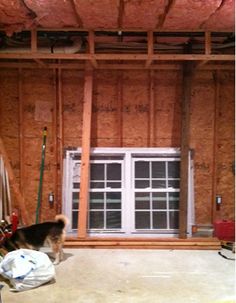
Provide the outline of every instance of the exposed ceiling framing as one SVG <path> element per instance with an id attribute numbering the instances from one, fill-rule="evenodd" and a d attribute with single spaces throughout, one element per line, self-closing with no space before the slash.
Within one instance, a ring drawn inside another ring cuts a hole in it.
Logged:
<path id="1" fill-rule="evenodd" d="M 232 63 L 234 59 L 234 19 L 235 9 L 233 0 L 210 0 L 206 1 L 194 0 L 96 0 L 18 0 L 12 1 L 0 0 L 0 66 L 21 64 L 28 64 L 29 60 L 37 63 L 36 67 L 47 68 L 55 64 L 59 65 L 59 60 L 64 66 L 70 64 L 84 65 L 85 61 L 89 61 L 94 68 L 115 67 L 119 64 L 124 68 L 135 66 L 140 68 L 153 69 L 158 68 L 162 64 L 186 61 L 194 61 L 198 68 L 210 67 L 209 62 L 216 64 L 217 68 L 222 68 L 222 61 Z M 233 64 L 224 64 L 225 68 L 229 66 Z"/>

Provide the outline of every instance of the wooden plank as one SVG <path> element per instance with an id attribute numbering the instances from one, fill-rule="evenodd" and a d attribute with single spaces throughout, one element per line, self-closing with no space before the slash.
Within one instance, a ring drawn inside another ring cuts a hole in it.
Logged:
<path id="1" fill-rule="evenodd" d="M 18 71 L 18 88 L 19 108 L 19 144 L 20 164 L 20 190 L 23 196 L 24 196 L 24 174 L 25 176 L 24 169 L 24 162 L 25 164 L 24 157 L 24 125 L 23 120 L 24 102 L 22 88 L 22 78 L 23 72 L 21 68 Z"/>
<path id="2" fill-rule="evenodd" d="M 183 94 L 181 108 L 181 152 L 180 175 L 180 197 L 179 220 L 179 238 L 187 238 L 187 216 L 188 194 L 188 170 L 189 160 L 188 162 L 189 154 L 189 140 L 190 118 L 190 111 L 191 93 L 192 71 L 192 67 L 191 63 L 184 63 L 183 70 L 183 84 L 182 86 L 183 90 Z"/>
<path id="3" fill-rule="evenodd" d="M 217 218 L 216 200 L 217 188 L 217 177 L 218 179 L 217 172 L 217 166 L 218 146 L 218 133 L 220 113 L 220 86 L 219 73 L 217 70 L 214 74 L 215 97 L 214 100 L 214 110 L 213 131 L 213 146 L 212 157 L 213 161 L 212 166 L 212 215 L 211 222 L 213 223 Z"/>
<path id="4" fill-rule="evenodd" d="M 59 146 L 58 156 L 59 158 L 57 162 L 59 163 L 60 173 L 58 176 L 58 184 L 62 185 L 63 175 L 63 155 L 64 137 L 64 133 L 63 131 L 64 127 L 63 120 L 64 122 L 63 115 L 63 107 L 62 88 L 62 73 L 61 69 L 57 69 L 57 93 L 58 113 L 58 148 Z M 61 213 L 62 207 L 62 203 L 61 198 L 56 201 L 57 202 L 56 211 L 57 213 Z M 61 196 L 62 196 L 60 191 L 60 198 Z"/>
<path id="5" fill-rule="evenodd" d="M 37 51 L 37 32 L 34 28 L 32 31 L 31 29 L 31 52 L 36 53 Z"/>
<path id="6" fill-rule="evenodd" d="M 23 223 L 27 225 L 28 224 L 30 223 L 28 212 L 25 205 L 25 201 L 24 198 L 21 193 L 18 185 L 16 181 L 16 179 L 8 157 L 5 148 L 2 138 L 0 138 L 0 152 L 3 158 L 6 169 L 7 170 L 9 179 L 10 185 L 13 190 L 17 202 L 20 209 L 22 219 Z"/>
<path id="7" fill-rule="evenodd" d="M 142 61 L 150 60 L 167 61 L 201 61 L 205 60 L 222 61 L 234 61 L 236 56 L 229 54 L 212 54 L 208 55 L 204 54 L 153 54 L 151 57 L 147 54 L 123 54 L 125 53 L 119 54 L 110 53 L 104 54 L 96 54 L 92 55 L 87 53 L 86 54 L 82 53 L 78 54 L 78 53 L 74 54 L 58 53 L 42 53 L 38 52 L 36 53 L 27 52 L 23 53 L 0 53 L 0 59 L 27 59 L 25 60 L 34 59 L 53 59 L 76 60 L 98 60 L 111 61 L 115 60 Z"/>
<path id="8" fill-rule="evenodd" d="M 54 201 L 58 201 L 59 194 L 58 193 L 58 149 L 57 130 L 58 121 L 57 104 L 57 73 L 56 69 L 53 69 L 53 79 L 54 95 L 53 102 L 52 121 L 52 133 L 53 153 L 53 187 L 54 197 Z M 54 205 L 50 205 L 51 208 Z"/>
<path id="9" fill-rule="evenodd" d="M 155 109 L 154 90 L 154 72 L 152 69 L 149 73 L 149 127 L 148 141 L 149 141 L 148 144 L 149 147 L 154 147 L 155 145 Z"/>
<path id="10" fill-rule="evenodd" d="M 84 97 L 83 111 L 82 144 L 81 167 L 81 171 L 80 176 L 81 174 L 80 191 L 79 200 L 78 233 L 78 237 L 82 238 L 86 237 L 87 233 L 87 215 L 89 192 L 89 181 L 90 159 L 91 132 L 92 103 L 93 81 L 93 71 L 88 64 L 85 71 Z"/>
<path id="11" fill-rule="evenodd" d="M 153 33 L 152 31 L 148 31 L 148 41 L 147 39 L 148 47 L 148 58 L 145 64 L 146 69 L 147 68 L 151 65 L 152 61 L 153 49 Z"/>
<path id="12" fill-rule="evenodd" d="M 117 89 L 117 93 L 118 111 L 118 119 L 119 123 L 118 125 L 119 133 L 119 146 L 122 147 L 123 145 L 123 110 L 123 75 L 122 71 L 118 71 L 118 78 Z"/>
<path id="13" fill-rule="evenodd" d="M 95 50 L 95 46 L 94 31 L 89 31 L 89 38 L 88 36 L 89 44 L 89 52 L 91 56 L 91 63 L 94 68 L 97 68 L 98 66 L 98 64 L 95 58 L 94 59 Z"/>
<path id="14" fill-rule="evenodd" d="M 119 64 L 101 63 L 98 67 L 99 70 L 145 70 L 143 69 L 150 70 L 182 70 L 181 64 L 152 64 L 149 68 L 145 68 L 143 64 L 135 64 L 125 63 Z M 43 67 L 33 63 L 13 62 L 0 62 L 0 68 L 14 68 L 39 69 L 49 68 L 52 69 L 56 68 L 57 69 L 68 69 L 85 70 L 85 64 L 81 63 L 50 63 Z M 199 62 L 195 67 L 196 69 L 201 70 L 235 70 L 235 64 L 209 64 L 205 66 Z M 206 61 L 206 63 L 208 62 L 210 61 Z"/>
<path id="15" fill-rule="evenodd" d="M 207 32 L 209 31 L 205 32 L 205 53 L 206 55 L 210 55 L 211 53 L 211 32 Z"/>

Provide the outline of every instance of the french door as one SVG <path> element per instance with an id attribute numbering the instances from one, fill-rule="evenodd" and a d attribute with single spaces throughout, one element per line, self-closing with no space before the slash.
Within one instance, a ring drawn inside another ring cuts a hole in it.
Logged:
<path id="1" fill-rule="evenodd" d="M 178 232 L 179 210 L 180 162 L 179 153 L 175 152 L 168 154 L 162 154 L 152 153 L 151 151 L 140 154 L 131 151 L 133 149 L 119 149 L 119 153 L 114 149 L 113 154 L 109 148 L 109 153 L 104 152 L 92 154 L 90 164 L 90 179 L 88 217 L 87 218 L 89 234 L 97 235 L 119 235 L 128 236 L 135 235 L 172 234 Z M 70 223 L 69 232 L 76 232 L 78 225 L 80 178 L 80 153 L 69 151 L 66 158 L 65 171 L 64 211 L 70 219 Z"/>

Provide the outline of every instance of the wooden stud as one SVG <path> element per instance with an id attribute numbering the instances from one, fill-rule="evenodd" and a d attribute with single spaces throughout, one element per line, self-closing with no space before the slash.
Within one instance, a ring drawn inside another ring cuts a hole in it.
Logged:
<path id="1" fill-rule="evenodd" d="M 37 32 L 34 28 L 32 31 L 31 29 L 31 51 L 32 53 L 36 53 L 37 51 Z"/>
<path id="2" fill-rule="evenodd" d="M 122 147 L 123 145 L 123 73 L 122 71 L 118 71 L 118 78 L 117 89 L 117 93 L 118 111 L 118 117 L 119 125 L 118 123 L 119 135 L 119 146 Z"/>
<path id="3" fill-rule="evenodd" d="M 145 66 L 146 68 L 150 66 L 152 62 L 153 50 L 153 33 L 152 31 L 148 31 L 148 42 L 147 40 L 148 46 L 148 58 L 145 64 Z"/>
<path id="4" fill-rule="evenodd" d="M 91 62 L 94 68 L 97 68 L 98 66 L 96 59 L 94 58 L 95 50 L 95 44 L 94 35 L 94 31 L 89 31 L 89 52 L 91 56 Z"/>
<path id="5" fill-rule="evenodd" d="M 87 64 L 85 71 L 84 97 L 83 114 L 82 150 L 81 161 L 81 170 L 80 174 L 81 178 L 80 187 L 79 204 L 78 227 L 78 237 L 82 238 L 86 237 L 87 233 L 87 222 L 88 210 L 89 188 L 89 183 L 90 161 L 91 134 L 92 102 L 93 82 L 93 71 L 91 67 Z"/>
<path id="6" fill-rule="evenodd" d="M 23 223 L 27 225 L 30 223 L 28 212 L 25 205 L 25 201 L 23 195 L 22 195 L 18 185 L 12 168 L 10 162 L 9 158 L 8 158 L 2 138 L 0 138 L 0 152 L 3 158 L 4 162 L 4 164 L 8 173 L 9 180 L 11 187 L 13 190 L 17 202 L 21 212 L 21 215 Z"/>
<path id="7" fill-rule="evenodd" d="M 23 196 L 24 196 L 24 175 L 25 177 L 24 168 L 24 162 L 25 164 L 24 157 L 24 124 L 23 120 L 24 102 L 22 88 L 22 78 L 23 72 L 21 67 L 18 71 L 18 87 L 19 107 L 19 144 L 20 164 L 20 190 Z"/>
<path id="8" fill-rule="evenodd" d="M 191 93 L 192 71 L 192 67 L 191 63 L 184 63 L 183 70 L 183 83 L 182 87 L 183 87 L 182 107 L 181 122 L 182 120 L 181 131 L 181 152 L 180 175 L 180 195 L 179 218 L 179 237 L 183 239 L 187 237 L 187 216 L 188 194 L 188 170 L 189 160 L 188 162 L 189 154 L 189 140 L 190 118 L 190 113 Z"/>
<path id="9" fill-rule="evenodd" d="M 52 122 L 52 139 L 54 155 L 53 156 L 53 184 L 54 200 L 58 203 L 58 177 L 58 150 L 57 131 L 57 127 L 58 123 L 57 116 L 58 116 L 57 109 L 57 73 L 56 69 L 53 69 L 53 80 L 54 94 L 53 103 Z"/>
<path id="10" fill-rule="evenodd" d="M 152 70 L 150 70 L 149 75 L 149 127 L 148 142 L 148 146 L 150 147 L 154 147 L 155 145 L 155 109 L 154 90 L 154 71 Z"/>
<path id="11" fill-rule="evenodd" d="M 219 114 L 220 90 L 219 73 L 217 70 L 214 74 L 215 95 L 214 104 L 214 110 L 213 131 L 213 155 L 212 153 L 213 162 L 212 167 L 213 165 L 212 172 L 212 218 L 211 222 L 213 223 L 217 218 L 216 200 L 217 188 L 217 161 L 218 141 L 218 128 Z"/>
<path id="12" fill-rule="evenodd" d="M 58 68 L 57 73 L 57 89 L 58 109 L 58 126 L 59 130 L 58 137 L 58 142 L 59 150 L 58 154 L 59 160 L 58 159 L 60 169 L 60 173 L 58 176 L 59 179 L 57 183 L 62 185 L 63 175 L 63 155 L 64 139 L 64 135 L 63 128 L 64 130 L 63 119 L 63 107 L 62 88 L 62 70 Z M 61 197 L 61 193 L 59 190 L 60 194 L 60 200 L 58 194 L 58 198 L 56 210 L 57 213 L 61 213 L 62 205 Z"/>
<path id="13" fill-rule="evenodd" d="M 209 31 L 205 32 L 205 53 L 206 55 L 210 55 L 211 53 L 211 32 L 207 32 Z"/>

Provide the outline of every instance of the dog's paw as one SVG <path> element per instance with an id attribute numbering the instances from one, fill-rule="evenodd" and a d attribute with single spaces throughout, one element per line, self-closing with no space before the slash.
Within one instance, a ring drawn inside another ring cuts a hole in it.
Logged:
<path id="1" fill-rule="evenodd" d="M 58 265 L 60 262 L 57 260 L 56 259 L 53 263 L 54 265 Z"/>

